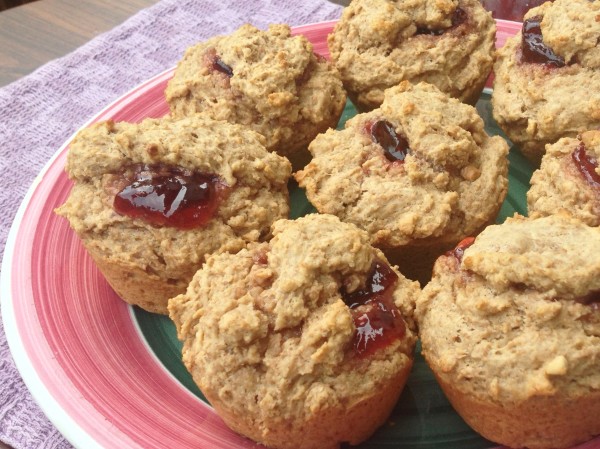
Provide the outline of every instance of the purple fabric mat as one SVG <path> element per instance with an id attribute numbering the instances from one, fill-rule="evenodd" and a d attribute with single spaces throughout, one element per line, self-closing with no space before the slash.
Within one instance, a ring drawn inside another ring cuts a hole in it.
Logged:
<path id="1" fill-rule="evenodd" d="M 0 89 L 0 239 L 0 257 L 2 257 L 11 223 L 21 201 L 36 175 L 62 143 L 94 114 L 131 88 L 175 64 L 187 46 L 214 35 L 229 32 L 247 22 L 264 29 L 270 23 L 304 24 L 339 18 L 342 8 L 324 0 L 219 0 L 163 0 L 154 6 L 140 12 L 123 24 L 100 36 L 63 58 L 50 62 L 32 74 Z M 18 449 L 51 448 L 67 448 L 71 447 L 42 413 L 26 389 L 10 355 L 3 327 L 0 321 L 0 440 Z"/>

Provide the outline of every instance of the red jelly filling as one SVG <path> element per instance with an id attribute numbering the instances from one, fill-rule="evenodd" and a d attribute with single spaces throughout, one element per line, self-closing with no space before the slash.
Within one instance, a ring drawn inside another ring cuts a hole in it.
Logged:
<path id="1" fill-rule="evenodd" d="M 134 218 L 138 218 L 159 226 L 168 226 L 183 229 L 189 229 L 201 226 L 208 222 L 213 216 L 218 207 L 225 186 L 216 175 L 193 172 L 177 166 L 169 166 L 161 164 L 149 165 L 136 164 L 128 168 L 123 175 L 125 186 L 115 196 L 113 206 L 117 213 Z"/>
<path id="2" fill-rule="evenodd" d="M 406 331 L 405 324 L 400 311 L 393 303 L 392 293 L 398 277 L 388 265 L 378 260 L 375 260 L 367 277 L 365 287 L 348 294 L 343 288 L 341 292 L 344 302 L 350 307 L 356 330 L 353 346 L 355 352 L 361 356 L 366 356 L 386 346 L 393 341 L 403 337 Z"/>
<path id="3" fill-rule="evenodd" d="M 383 148 L 385 157 L 391 162 L 403 162 L 410 150 L 407 140 L 402 136 L 396 133 L 394 126 L 389 122 L 385 120 L 379 120 L 369 125 L 367 130 L 372 140 Z"/>
<path id="4" fill-rule="evenodd" d="M 450 255 L 454 257 L 458 262 L 460 264 L 464 255 L 464 251 L 474 243 L 475 239 L 474 237 L 467 237 L 461 241 L 453 250 L 449 251 L 446 255 Z"/>
<path id="5" fill-rule="evenodd" d="M 228 65 L 222 61 L 219 57 L 215 55 L 213 60 L 212 63 L 212 69 L 220 72 L 223 73 L 229 77 L 233 77 L 233 69 Z"/>
<path id="6" fill-rule="evenodd" d="M 583 297 L 578 299 L 577 302 L 579 302 L 583 304 L 592 306 L 593 308 L 597 309 L 600 304 L 600 291 L 594 291 Z"/>
<path id="7" fill-rule="evenodd" d="M 468 17 L 466 12 L 461 8 L 456 8 L 453 14 L 452 19 L 452 23 L 450 27 L 446 29 L 436 29 L 422 28 L 418 28 L 416 34 L 421 35 L 430 35 L 439 36 L 443 34 L 450 29 L 455 28 L 462 24 L 466 21 Z"/>
<path id="8" fill-rule="evenodd" d="M 268 263 L 268 254 L 266 250 L 261 250 L 259 251 L 253 255 L 253 262 L 259 265 L 267 265 Z"/>
<path id="9" fill-rule="evenodd" d="M 565 63 L 564 59 L 554 53 L 552 49 L 547 46 L 544 42 L 541 30 L 541 25 L 542 16 L 535 16 L 523 22 L 522 33 L 522 58 L 524 62 L 543 64 L 549 67 L 563 67 Z"/>
<path id="10" fill-rule="evenodd" d="M 596 158 L 588 155 L 585 146 L 582 141 L 572 153 L 572 158 L 576 166 L 585 179 L 593 186 L 600 189 L 600 175 L 595 171 L 598 166 L 598 162 Z"/>

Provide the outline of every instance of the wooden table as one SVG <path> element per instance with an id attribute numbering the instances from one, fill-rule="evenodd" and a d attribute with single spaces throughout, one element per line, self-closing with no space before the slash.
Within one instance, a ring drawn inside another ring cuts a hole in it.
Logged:
<path id="1" fill-rule="evenodd" d="M 42 0 L 0 12 L 0 87 L 18 79 L 51 60 L 65 55 L 100 34 L 113 28 L 140 10 L 158 2 L 158 0 Z M 339 4 L 347 4 L 349 0 L 331 0 Z"/>
<path id="2" fill-rule="evenodd" d="M 118 25 L 141 9 L 155 4 L 159 0 L 41 0 L 0 12 L 0 86 L 3 86 L 31 72 L 48 61 L 65 55 L 100 34 Z"/>

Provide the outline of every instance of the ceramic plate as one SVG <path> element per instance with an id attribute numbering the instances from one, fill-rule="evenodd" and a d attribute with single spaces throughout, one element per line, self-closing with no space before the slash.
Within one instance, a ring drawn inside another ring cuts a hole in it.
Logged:
<path id="1" fill-rule="evenodd" d="M 257 445 L 231 432 L 215 414 L 193 382 L 180 361 L 180 343 L 176 340 L 174 327 L 166 317 L 153 315 L 128 306 L 117 297 L 100 274 L 66 221 L 53 213 L 53 209 L 64 202 L 72 185 L 63 171 L 68 141 L 56 154 L 35 181 L 18 212 L 7 243 L 1 281 L 2 311 L 7 338 L 18 368 L 31 392 L 49 418 L 76 448 L 249 448 Z M 390 420 L 360 448 L 486 448 L 494 446 L 469 429 L 449 405 L 420 355 L 406 389 Z M 125 95 L 92 119 L 90 123 L 106 119 L 133 121 L 164 115 L 168 110 L 162 93 L 172 74 L 172 69 L 157 76 Z M 510 190 L 499 221 L 516 211 L 525 212 L 525 194 L 532 169 L 518 153 L 511 152 Z M 333 21 L 295 28 L 295 33 L 303 33 L 313 42 L 318 53 L 327 55 L 326 36 L 333 26 Z M 483 94 L 477 106 L 491 133 L 500 133 L 491 120 L 489 94 Z M 302 192 L 292 186 L 293 215 L 298 217 L 310 209 Z M 498 45 L 519 29 L 519 23 L 498 21 Z M 342 121 L 355 114 L 354 108 L 348 104 Z M 598 440 L 585 447 L 600 448 Z"/>

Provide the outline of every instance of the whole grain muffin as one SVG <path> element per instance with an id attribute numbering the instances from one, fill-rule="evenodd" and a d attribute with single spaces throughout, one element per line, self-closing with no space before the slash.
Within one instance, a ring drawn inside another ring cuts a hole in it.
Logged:
<path id="1" fill-rule="evenodd" d="M 289 210 L 287 184 L 291 169 L 288 160 L 265 150 L 263 137 L 243 127 L 198 116 L 181 119 L 147 119 L 139 124 L 105 122 L 96 124 L 79 132 L 70 145 L 66 167 L 66 171 L 75 184 L 66 203 L 57 209 L 57 213 L 67 218 L 111 286 L 127 302 L 153 312 L 167 314 L 167 299 L 185 291 L 193 275 L 202 264 L 208 254 L 221 251 L 238 251 L 248 242 L 261 241 L 270 236 L 270 225 L 276 220 L 287 216 Z"/>
<path id="2" fill-rule="evenodd" d="M 304 169 L 294 174 L 300 186 L 305 188 L 307 197 L 319 212 L 337 215 L 344 221 L 355 224 L 369 233 L 373 245 L 382 249 L 393 263 L 399 265 L 402 273 L 411 278 L 427 282 L 435 259 L 467 236 L 476 234 L 486 225 L 494 221 L 507 192 L 508 146 L 499 136 L 490 137 L 485 133 L 483 122 L 474 108 L 448 96 L 432 85 L 421 83 L 416 86 L 404 81 L 399 86 L 387 90 L 381 108 L 358 115 L 348 121 L 343 131 L 330 130 L 316 138 L 309 147 L 314 159 Z"/>
<path id="3" fill-rule="evenodd" d="M 595 130 L 585 132 L 576 138 L 567 137 L 560 139 L 557 143 L 547 146 L 539 169 L 534 172 L 531 179 L 531 187 L 527 194 L 528 211 L 530 216 L 541 216 L 554 214 L 558 211 L 563 211 L 570 214 L 591 226 L 600 226 L 600 169 L 597 162 L 600 157 L 600 131 Z"/>
<path id="4" fill-rule="evenodd" d="M 585 0 L 556 0 L 532 9 L 526 14 L 522 32 L 507 41 L 506 45 L 498 51 L 498 57 L 494 67 L 495 79 L 492 100 L 494 118 L 509 137 L 529 159 L 538 164 L 544 152 L 545 145 L 554 143 L 562 137 L 573 137 L 586 130 L 600 127 L 600 48 L 598 44 L 600 37 L 600 2 Z"/>
<path id="5" fill-rule="evenodd" d="M 414 302 L 420 291 L 418 284 L 407 280 L 388 264 L 383 254 L 370 246 L 366 233 L 332 216 L 313 214 L 294 221 L 280 220 L 273 225 L 273 239 L 268 243 L 254 243 L 236 254 L 212 255 L 194 277 L 186 293 L 169 300 L 169 310 L 183 344 L 183 362 L 215 410 L 232 429 L 270 447 L 286 449 L 334 449 L 342 442 L 357 444 L 367 438 L 386 420 L 398 398 L 411 369 L 416 337 L 413 318 Z"/>
<path id="6" fill-rule="evenodd" d="M 428 82 L 461 101 L 473 104 L 477 101 L 492 68 L 495 48 L 495 22 L 481 5 L 479 0 L 353 0 L 343 13 L 333 32 L 327 39 L 332 59 L 340 72 L 345 88 L 357 108 L 364 111 L 373 109 L 381 105 L 385 90 L 405 80 L 413 82 Z"/>
<path id="7" fill-rule="evenodd" d="M 590 227 L 565 214 L 533 219 L 516 216 L 503 224 L 488 227 L 473 241 L 466 241 L 437 261 L 433 277 L 417 302 L 416 314 L 419 327 L 423 354 L 453 406 L 472 428 L 490 440 L 515 448 L 527 447 L 533 449 L 563 448 L 588 440 L 600 432 L 600 227 Z"/>
<path id="8" fill-rule="evenodd" d="M 346 102 L 346 95 L 336 69 L 322 57 L 314 53 L 312 45 L 304 36 L 291 36 L 288 25 L 272 25 L 266 32 L 247 24 L 230 34 L 211 38 L 188 49 L 180 62 L 166 90 L 166 97 L 173 116 L 180 117 L 198 112 L 202 112 L 214 118 L 248 126 L 265 136 L 267 148 L 289 158 L 295 167 L 302 167 L 308 160 L 307 144 L 319 133 L 336 126 Z"/>

